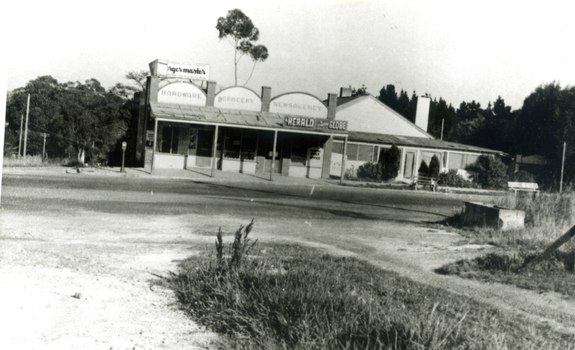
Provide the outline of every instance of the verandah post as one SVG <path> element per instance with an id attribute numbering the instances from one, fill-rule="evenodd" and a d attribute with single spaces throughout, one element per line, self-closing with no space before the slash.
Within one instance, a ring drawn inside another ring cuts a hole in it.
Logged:
<path id="1" fill-rule="evenodd" d="M 276 129 L 274 132 L 274 138 L 272 154 L 272 159 L 270 177 L 270 181 L 273 181 L 273 177 L 275 161 L 276 148 L 277 144 L 277 138 L 278 132 Z"/>
<path id="2" fill-rule="evenodd" d="M 214 138 L 213 141 L 212 158 L 211 177 L 214 177 L 216 162 L 217 141 L 218 133 L 218 125 L 216 125 L 215 128 Z"/>
<path id="3" fill-rule="evenodd" d="M 341 173 L 340 182 L 342 185 L 344 181 L 345 169 L 346 163 L 345 165 L 345 160 L 347 149 L 347 142 L 348 138 L 346 136 L 344 139 L 343 152 L 342 156 Z"/>

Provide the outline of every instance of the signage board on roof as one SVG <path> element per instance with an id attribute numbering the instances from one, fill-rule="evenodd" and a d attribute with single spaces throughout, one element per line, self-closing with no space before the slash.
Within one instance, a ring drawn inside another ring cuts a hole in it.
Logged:
<path id="1" fill-rule="evenodd" d="M 260 97 L 253 91 L 244 87 L 236 86 L 234 87 L 227 88 L 221 91 L 215 96 L 214 105 L 216 107 L 232 109 L 246 110 L 260 112 L 262 104 Z"/>
<path id="2" fill-rule="evenodd" d="M 194 84 L 181 82 L 177 82 L 175 83 L 169 84 L 159 89 L 158 94 L 158 102 L 160 103 L 177 104 L 199 106 L 205 106 L 207 99 L 206 95 L 203 90 L 202 90 Z"/>
<path id="3" fill-rule="evenodd" d="M 327 118 L 327 107 L 317 98 L 309 94 L 296 92 L 294 93 L 289 93 L 277 96 L 270 101 L 270 112 L 294 115 L 305 116 L 315 118 Z"/>
<path id="4" fill-rule="evenodd" d="M 195 80 L 209 80 L 209 65 L 203 64 L 196 64 L 182 63 L 171 61 L 157 59 L 149 64 L 150 70 L 152 76 L 160 76 L 170 78 L 185 78 Z"/>

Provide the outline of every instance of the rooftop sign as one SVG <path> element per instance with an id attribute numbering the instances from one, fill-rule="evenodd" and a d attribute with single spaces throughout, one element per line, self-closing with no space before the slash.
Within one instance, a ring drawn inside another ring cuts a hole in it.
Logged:
<path id="1" fill-rule="evenodd" d="M 190 83 L 178 82 L 166 85 L 158 91 L 158 97 L 157 101 L 161 103 L 201 106 L 205 106 L 207 98 L 205 93 L 198 87 Z"/>
<path id="2" fill-rule="evenodd" d="M 150 68 L 150 72 L 152 76 L 160 76 L 170 78 L 185 78 L 195 80 L 209 80 L 209 65 L 203 64 L 189 64 L 157 59 L 149 64 Z"/>
<path id="3" fill-rule="evenodd" d="M 227 88 L 219 92 L 215 97 L 214 105 L 215 107 L 231 109 L 246 110 L 260 112 L 262 103 L 260 97 L 254 92 L 248 88 L 236 86 L 236 87 Z"/>
<path id="4" fill-rule="evenodd" d="M 312 95 L 305 93 L 295 92 L 293 93 L 287 93 L 273 98 L 270 103 L 270 112 L 294 115 L 298 115 L 316 118 L 327 118 L 327 108 L 319 99 Z"/>

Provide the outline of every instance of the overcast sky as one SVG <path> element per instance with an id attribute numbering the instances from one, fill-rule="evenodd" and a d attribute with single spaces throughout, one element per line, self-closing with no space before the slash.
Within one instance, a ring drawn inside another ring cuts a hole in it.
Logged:
<path id="1" fill-rule="evenodd" d="M 524 99 L 539 85 L 555 81 L 564 86 L 575 84 L 575 5 L 567 1 L 403 1 L 387 0 L 191 1 L 65 1 L 59 0 L 30 2 L 9 0 L 6 13 L 8 49 L 7 80 L 8 90 L 20 87 L 39 76 L 50 75 L 60 82 L 98 79 L 105 88 L 120 82 L 127 83 L 123 76 L 130 70 L 147 70 L 149 63 L 157 58 L 210 65 L 210 78 L 222 86 L 233 86 L 233 48 L 227 41 L 218 39 L 215 27 L 218 17 L 226 15 L 228 10 L 239 8 L 251 18 L 261 33 L 259 42 L 268 48 L 270 55 L 267 61 L 259 64 L 247 86 L 260 94 L 261 86 L 272 86 L 272 96 L 289 91 L 305 91 L 324 99 L 329 92 L 338 93 L 341 86 L 359 87 L 364 83 L 371 94 L 377 96 L 383 85 L 394 84 L 396 88 L 443 98 L 456 107 L 463 101 L 477 100 L 484 107 L 500 95 L 515 109 L 520 108 Z M 239 83 L 243 84 L 251 68 L 251 61 L 245 56 L 241 66 Z"/>

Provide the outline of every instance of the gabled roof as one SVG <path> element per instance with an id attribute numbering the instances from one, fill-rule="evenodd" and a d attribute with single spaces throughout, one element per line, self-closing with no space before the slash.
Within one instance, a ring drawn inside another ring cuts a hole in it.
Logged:
<path id="1" fill-rule="evenodd" d="M 452 151 L 459 151 L 505 155 L 503 152 L 495 150 L 445 141 L 441 140 L 408 136 L 399 136 L 373 133 L 350 131 L 349 134 L 348 140 L 352 142 L 360 142 L 381 144 L 402 146 L 405 147 L 416 147 Z"/>

